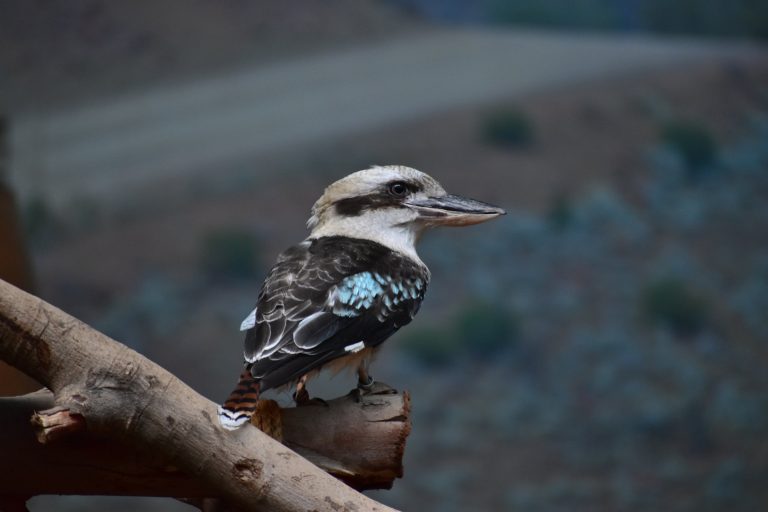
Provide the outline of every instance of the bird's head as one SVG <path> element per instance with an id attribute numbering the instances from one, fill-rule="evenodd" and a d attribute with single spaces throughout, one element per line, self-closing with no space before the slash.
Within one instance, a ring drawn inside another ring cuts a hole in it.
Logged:
<path id="1" fill-rule="evenodd" d="M 440 226 L 463 226 L 481 223 L 506 213 L 503 209 L 478 201 L 448 194 L 438 182 L 427 174 L 405 166 L 376 166 L 354 173 L 331 184 L 313 207 L 308 226 L 312 232 L 311 237 L 330 236 L 336 235 L 370 239 L 404 252 L 411 252 L 415 243 L 426 228 Z"/>

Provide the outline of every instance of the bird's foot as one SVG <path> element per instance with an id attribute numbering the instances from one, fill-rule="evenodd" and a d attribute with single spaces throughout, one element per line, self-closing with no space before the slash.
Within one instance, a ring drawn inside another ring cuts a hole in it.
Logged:
<path id="1" fill-rule="evenodd" d="M 371 391 L 377 382 L 369 375 L 365 381 L 358 380 L 357 389 L 367 393 Z"/>
<path id="2" fill-rule="evenodd" d="M 356 402 L 361 402 L 363 397 L 370 395 L 393 394 L 397 394 L 397 390 L 386 384 L 379 381 L 375 381 L 372 377 L 368 376 L 367 382 L 362 382 L 358 381 L 357 387 L 350 392 Z"/>

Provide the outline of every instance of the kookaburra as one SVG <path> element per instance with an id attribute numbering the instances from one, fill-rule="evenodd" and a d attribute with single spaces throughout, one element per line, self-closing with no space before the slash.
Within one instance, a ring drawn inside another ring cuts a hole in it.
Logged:
<path id="1" fill-rule="evenodd" d="M 482 202 L 447 194 L 438 182 L 426 174 L 405 166 L 376 166 L 352 174 L 330 185 L 313 207 L 308 224 L 311 233 L 307 239 L 282 253 L 263 284 L 255 308 L 240 326 L 246 332 L 244 349 L 245 369 L 236 388 L 219 411 L 220 422 L 225 428 L 234 429 L 249 421 L 261 392 L 288 384 L 296 384 L 296 403 L 307 402 L 306 379 L 323 367 L 351 366 L 357 369 L 359 390 L 363 393 L 374 384 L 367 369 L 372 356 L 382 343 L 400 328 L 410 322 L 418 311 L 430 278 L 430 272 L 417 254 L 415 244 L 427 228 L 439 226 L 465 226 L 487 221 L 505 213 L 502 209 Z"/>

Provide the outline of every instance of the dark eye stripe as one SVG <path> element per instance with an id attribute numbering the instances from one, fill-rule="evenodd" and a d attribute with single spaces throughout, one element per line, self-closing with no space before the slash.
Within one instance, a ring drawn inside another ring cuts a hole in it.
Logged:
<path id="1" fill-rule="evenodd" d="M 381 207 L 393 206 L 400 203 L 388 194 L 375 193 L 373 194 L 342 199 L 335 202 L 334 206 L 337 214 L 344 216 L 356 216 L 360 215 L 365 211 Z"/>
<path id="2" fill-rule="evenodd" d="M 368 195 L 346 198 L 336 201 L 334 205 L 337 214 L 344 216 L 356 216 L 360 215 L 365 211 L 379 208 L 396 207 L 400 206 L 403 198 L 409 193 L 420 191 L 422 187 L 418 184 L 397 180 L 383 186 L 380 191 Z M 390 186 L 401 182 L 406 188 L 406 194 L 395 196 L 390 191 Z"/>

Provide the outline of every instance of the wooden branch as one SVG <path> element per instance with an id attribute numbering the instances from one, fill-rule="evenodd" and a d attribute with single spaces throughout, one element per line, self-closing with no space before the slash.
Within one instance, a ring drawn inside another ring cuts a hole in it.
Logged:
<path id="1" fill-rule="evenodd" d="M 31 421 L 35 429 L 37 441 L 42 444 L 46 444 L 79 432 L 84 432 L 86 428 L 84 418 L 80 415 L 73 413 L 67 409 L 59 407 L 53 407 L 41 412 L 33 411 Z"/>
<path id="2" fill-rule="evenodd" d="M 0 450 L 3 454 L 0 464 L 0 495 L 17 494 L 30 496 L 42 494 L 124 495 L 147 496 L 181 496 L 189 498 L 203 498 L 217 495 L 215 489 L 200 480 L 191 478 L 166 462 L 156 453 L 136 451 L 132 446 L 102 438 L 95 438 L 84 433 L 52 443 L 42 444 L 38 442 L 30 422 L 30 417 L 35 412 L 53 407 L 53 395 L 46 390 L 20 397 L 0 398 Z"/>
<path id="3" fill-rule="evenodd" d="M 0 278 L 16 286 L 29 292 L 33 292 L 34 286 L 29 256 L 23 241 L 21 223 L 18 213 L 18 209 L 13 190 L 3 183 L 3 166 L 8 156 L 5 149 L 7 134 L 2 116 L 0 116 Z M 12 396 L 28 393 L 40 389 L 41 385 L 16 369 L 0 360 L 0 396 Z"/>
<path id="4" fill-rule="evenodd" d="M 221 428 L 216 418 L 216 405 L 202 397 L 165 370 L 140 355 L 45 302 L 0 280 L 0 357 L 53 390 L 55 406 L 67 411 L 67 418 L 58 417 L 69 431 L 82 418 L 90 440 L 66 439 L 43 448 L 62 450 L 61 468 L 71 467 L 87 454 L 86 445 L 72 446 L 73 442 L 106 443 L 99 446 L 91 445 L 94 457 L 112 458 L 156 473 L 138 475 L 146 483 L 159 482 L 156 495 L 194 497 L 200 494 L 222 498 L 237 510 L 306 511 L 389 511 L 393 510 L 358 493 L 332 477 L 305 459 L 255 428 L 246 427 L 233 432 Z M 313 438 L 304 422 L 308 421 L 334 428 L 330 413 L 320 406 L 300 408 L 282 415 L 285 440 L 297 439 L 293 445 L 304 452 L 339 464 L 338 473 L 359 471 L 359 462 L 349 455 L 363 440 L 335 437 L 331 456 L 324 456 L 317 443 L 323 443 L 321 436 Z M 407 397 L 403 397 L 403 414 L 368 422 L 387 427 L 402 421 L 400 455 L 407 431 Z M 348 404 L 350 414 L 362 414 L 366 402 L 356 407 Z M 189 494 L 189 478 L 198 484 L 198 494 Z M 345 435 L 356 435 L 367 430 L 350 427 Z M 183 476 L 176 489 L 171 483 L 179 474 Z M 350 450 L 337 444 L 352 442 Z M 43 395 L 37 394 L 29 400 L 42 400 Z M 398 462 L 393 471 L 397 475 L 401 470 Z M 82 480 L 70 484 L 82 487 Z M 118 493 L 131 493 L 117 488 Z M 36 457 L 28 456 L 32 464 Z"/>
<path id="5" fill-rule="evenodd" d="M 12 494 L 77 494 L 163 496 L 202 498 L 217 495 L 211 486 L 184 473 L 158 454 L 142 453 L 124 444 L 88 435 L 82 417 L 70 414 L 68 410 L 55 407 L 52 393 L 46 389 L 25 396 L 0 399 L 0 454 L 0 474 L 8 476 L 0 480 L 0 496 Z M 349 395 L 330 401 L 327 406 L 312 406 L 277 410 L 283 433 L 283 442 L 315 464 L 358 490 L 389 488 L 395 478 L 402 475 L 401 457 L 409 425 L 403 420 L 409 416 L 407 394 L 379 394 L 365 397 L 360 404 Z M 62 432 L 79 435 L 60 442 Z M 338 444 L 337 439 L 345 439 L 343 444 Z M 30 416 L 35 429 L 29 426 Z"/>
<path id="6" fill-rule="evenodd" d="M 410 432 L 410 402 L 408 393 L 398 394 L 388 389 L 379 393 L 375 392 L 362 398 L 360 403 L 350 395 L 330 401 L 327 406 L 308 406 L 282 409 L 282 427 L 285 443 L 325 470 L 357 489 L 391 489 L 393 480 L 403 475 L 402 461 L 406 439 Z"/>

